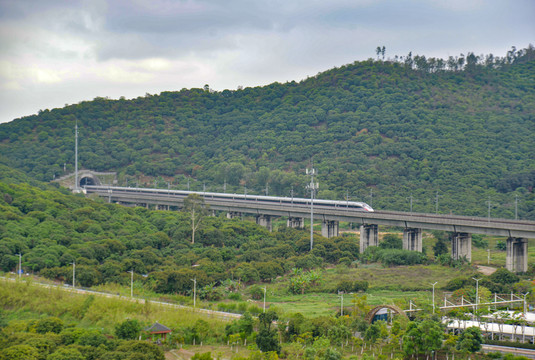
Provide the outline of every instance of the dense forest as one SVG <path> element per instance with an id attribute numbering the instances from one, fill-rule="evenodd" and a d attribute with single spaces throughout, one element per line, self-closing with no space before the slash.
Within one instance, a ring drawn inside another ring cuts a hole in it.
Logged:
<path id="1" fill-rule="evenodd" d="M 212 91 L 208 85 L 201 89 L 185 89 L 141 97 L 132 100 L 99 98 L 59 109 L 47 110 L 0 125 L 0 151 L 10 166 L 24 171 L 39 180 L 49 181 L 74 167 L 74 125 L 78 123 L 80 136 L 79 153 L 81 167 L 101 171 L 118 171 L 121 185 L 159 186 L 223 191 L 267 193 L 273 195 L 305 195 L 305 167 L 317 167 L 320 186 L 319 197 L 337 199 L 349 198 L 368 202 L 378 209 L 408 210 L 410 198 L 415 211 L 485 216 L 490 205 L 491 216 L 514 218 L 517 207 L 520 219 L 535 219 L 535 117 L 535 49 L 531 45 L 525 49 L 512 49 L 503 57 L 470 53 L 443 60 L 409 55 L 395 58 L 360 61 L 323 72 L 299 82 L 274 83 L 267 86 L 234 90 Z"/>
<path id="2" fill-rule="evenodd" d="M 11 271 L 17 267 L 19 254 L 23 254 L 23 268 L 28 272 L 39 273 L 48 278 L 69 281 L 73 262 L 75 260 L 78 283 L 83 286 L 92 286 L 107 282 L 128 283 L 130 278 L 127 272 L 133 270 L 138 278 L 149 288 L 159 293 L 185 293 L 191 290 L 191 278 L 195 277 L 201 289 L 206 286 L 206 296 L 218 297 L 216 286 L 227 280 L 227 286 L 235 286 L 239 283 L 248 284 L 262 280 L 266 281 L 288 272 L 295 267 L 307 270 L 322 266 L 324 262 L 337 263 L 341 260 L 349 263 L 357 258 L 359 251 L 356 239 L 344 237 L 325 239 L 318 236 L 314 252 L 310 253 L 309 236 L 307 232 L 287 229 L 272 233 L 252 222 L 207 216 L 196 236 L 196 243 L 191 245 L 191 230 L 188 213 L 153 211 L 143 208 L 130 208 L 89 200 L 52 187 L 42 189 L 25 184 L 8 184 L 0 181 L 0 266 L 2 271 Z M 16 172 L 0 165 L 1 171 L 16 179 Z"/>

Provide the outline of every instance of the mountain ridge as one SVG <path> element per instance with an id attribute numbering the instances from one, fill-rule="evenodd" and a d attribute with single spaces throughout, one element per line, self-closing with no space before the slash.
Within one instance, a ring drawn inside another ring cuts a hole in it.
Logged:
<path id="1" fill-rule="evenodd" d="M 276 83 L 261 87 L 215 92 L 208 88 L 164 92 L 131 100 L 112 100 L 101 98 L 23 118 L 0 126 L 0 150 L 14 166 L 41 180 L 48 180 L 62 172 L 64 163 L 70 171 L 74 162 L 74 124 L 77 120 L 80 128 L 80 164 L 98 171 L 117 170 L 122 183 L 132 185 L 147 177 L 155 179 L 163 187 L 167 181 L 174 187 L 185 188 L 188 180 L 192 188 L 208 187 L 215 191 L 251 191 L 287 196 L 292 189 L 297 195 L 306 196 L 304 169 L 313 162 L 319 173 L 320 197 L 341 199 L 346 196 L 375 203 L 378 208 L 407 209 L 409 195 L 417 198 L 415 211 L 434 212 L 437 192 L 439 196 L 439 211 L 484 216 L 489 196 L 497 204 L 493 216 L 512 217 L 514 196 L 521 196 L 520 214 L 525 218 L 535 218 L 533 196 L 535 97 L 535 51 L 531 46 L 502 58 L 478 57 L 470 53 L 451 62 L 417 56 L 394 61 L 367 60 L 328 70 L 300 82 Z"/>

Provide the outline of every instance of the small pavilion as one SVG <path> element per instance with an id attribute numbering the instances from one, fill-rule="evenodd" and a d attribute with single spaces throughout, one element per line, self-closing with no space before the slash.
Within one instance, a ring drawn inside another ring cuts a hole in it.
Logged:
<path id="1" fill-rule="evenodd" d="M 148 339 L 155 342 L 160 343 L 166 340 L 167 334 L 171 333 L 173 331 L 172 330 L 165 326 L 157 322 L 156 321 L 153 325 L 144 329 L 145 332 L 149 334 Z"/>

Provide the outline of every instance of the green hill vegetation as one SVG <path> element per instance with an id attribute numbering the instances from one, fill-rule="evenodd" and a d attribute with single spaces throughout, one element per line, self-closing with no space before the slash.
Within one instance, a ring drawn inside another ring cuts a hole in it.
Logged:
<path id="1" fill-rule="evenodd" d="M 118 171 L 120 184 L 171 187 L 215 190 L 262 192 L 267 188 L 270 194 L 304 196 L 304 169 L 312 160 L 320 175 L 320 197 L 364 199 L 373 190 L 373 207 L 406 210 L 406 197 L 414 195 L 414 211 L 434 211 L 433 199 L 438 191 L 441 212 L 486 216 L 486 200 L 491 199 L 493 216 L 514 217 L 514 196 L 518 196 L 520 218 L 535 218 L 534 178 L 535 51 L 532 46 L 521 50 L 512 49 L 504 58 L 470 55 L 442 60 L 409 55 L 389 61 L 363 61 L 333 69 L 302 81 L 214 93 L 209 87 L 150 95 L 129 101 L 100 98 L 0 124 L 0 270 L 14 280 L 20 258 L 25 281 L 3 281 L 0 287 L 0 359 L 163 359 L 163 351 L 200 342 L 226 349 L 234 358 L 265 359 L 301 359 L 384 358 L 457 354 L 457 358 L 478 350 L 480 334 L 471 330 L 459 337 L 445 336 L 437 315 L 423 316 L 415 321 L 396 319 L 390 328 L 384 321 L 369 325 L 363 320 L 372 305 L 391 304 L 407 309 L 409 300 L 430 312 L 430 284 L 437 282 L 437 298 L 447 291 L 455 298 L 475 302 L 474 276 L 479 276 L 479 297 L 487 300 L 491 293 L 532 292 L 535 251 L 529 253 L 530 272 L 520 277 L 502 269 L 489 276 L 481 276 L 468 264 L 450 259 L 445 232 L 425 233 L 423 254 L 402 250 L 398 229 L 385 229 L 380 247 L 371 247 L 360 255 L 357 236 L 349 224 L 342 224 L 344 235 L 328 239 L 315 234 L 313 251 L 309 251 L 309 231 L 278 226 L 273 233 L 249 221 L 205 215 L 192 243 L 190 213 L 124 207 L 74 194 L 56 184 L 41 183 L 72 169 L 74 150 L 73 128 L 76 120 L 81 130 L 80 155 L 84 168 Z M 241 320 L 224 323 L 187 310 L 171 310 L 151 304 L 153 299 L 192 305 L 192 278 L 196 281 L 197 306 L 245 314 Z M 145 304 L 65 292 L 59 288 L 71 283 L 75 263 L 76 285 L 129 296 L 132 275 L 135 295 L 149 300 Z M 161 348 L 127 335 L 164 318 L 175 334 Z M 479 264 L 487 261 L 487 249 L 492 249 L 493 265 L 505 265 L 503 239 L 475 235 L 473 257 Z M 32 285 L 32 277 L 55 285 L 49 288 Z M 263 314 L 263 295 L 267 297 L 269 312 Z M 345 292 L 347 304 L 341 303 L 340 291 Z M 448 315 L 462 318 L 464 311 Z M 247 347 L 246 353 L 232 354 Z"/>
<path id="2" fill-rule="evenodd" d="M 77 120 L 80 130 L 80 162 L 84 168 L 102 171 L 119 171 L 120 184 L 161 185 L 185 189 L 189 181 L 192 188 L 222 191 L 225 183 L 228 191 L 268 192 L 273 195 L 305 195 L 305 169 L 312 160 L 319 173 L 320 197 L 338 199 L 348 197 L 369 202 L 377 209 L 408 210 L 407 197 L 414 196 L 414 211 L 434 212 L 438 193 L 439 212 L 486 216 L 489 198 L 492 205 L 491 216 L 514 218 L 516 195 L 520 219 L 535 219 L 535 200 L 533 189 L 535 178 L 535 86 L 535 51 L 532 45 L 525 49 L 512 49 L 503 57 L 468 54 L 443 60 L 409 55 L 389 60 L 360 61 L 323 72 L 302 81 L 235 90 L 213 91 L 208 88 L 164 92 L 131 100 L 98 98 L 59 109 L 48 110 L 0 125 L 0 151 L 14 167 L 37 179 L 47 181 L 63 173 L 64 164 L 72 172 L 74 160 L 74 125 Z"/>
<path id="3" fill-rule="evenodd" d="M 31 276 L 24 274 L 23 281 L 11 282 L 4 280 L 0 289 L 0 359 L 162 359 L 163 351 L 191 346 L 195 353 L 217 349 L 229 359 L 239 348 L 241 358 L 258 359 L 296 358 L 317 359 L 339 359 L 353 355 L 363 359 L 429 353 L 442 343 L 424 343 L 426 328 L 431 326 L 435 338 L 442 339 L 443 330 L 437 318 L 424 317 L 412 323 L 398 319 L 392 328 L 381 322 L 369 326 L 363 319 L 373 304 L 394 304 L 407 309 L 409 300 L 422 307 L 429 309 L 429 284 L 438 280 L 437 297 L 443 290 L 452 291 L 454 296 L 474 302 L 473 269 L 464 264 L 452 262 L 447 254 L 438 254 L 436 245 L 445 239 L 442 233 L 425 236 L 426 255 L 400 250 L 400 240 L 396 232 L 385 234 L 381 246 L 360 254 L 355 233 L 329 239 L 316 235 L 314 251 L 309 252 L 309 231 L 281 228 L 272 233 L 250 221 L 232 220 L 219 216 L 204 218 L 192 244 L 190 218 L 187 212 L 156 211 L 143 208 L 129 208 L 86 198 L 49 185 L 33 186 L 24 183 L 25 174 L 4 166 L 0 176 L 0 267 L 3 272 L 16 272 L 20 253 L 24 272 L 51 282 L 54 286 L 48 288 L 32 285 Z M 533 284 L 503 269 L 490 276 L 482 278 L 479 284 L 479 297 L 489 297 L 491 292 L 528 292 Z M 152 303 L 155 299 L 192 305 L 192 278 L 197 281 L 198 307 L 257 315 L 258 321 L 245 314 L 241 321 L 223 322 L 186 310 L 169 309 Z M 122 327 L 130 326 L 133 320 L 139 329 L 159 320 L 173 329 L 173 335 L 160 347 L 123 337 Z M 73 261 L 76 265 L 76 285 L 130 296 L 131 270 L 134 270 L 134 296 L 148 299 L 145 303 L 74 294 L 63 290 L 63 284 L 72 284 Z M 445 354 L 452 353 L 460 338 L 451 337 L 449 346 L 440 351 Z M 261 303 L 266 288 L 269 316 L 263 314 Z M 344 316 L 340 316 L 340 290 L 345 292 Z M 475 238 L 475 246 L 490 246 L 487 238 Z M 276 319 L 288 327 L 269 326 Z M 408 346 L 399 349 L 399 339 Z M 357 330 L 363 337 L 351 336 Z"/>

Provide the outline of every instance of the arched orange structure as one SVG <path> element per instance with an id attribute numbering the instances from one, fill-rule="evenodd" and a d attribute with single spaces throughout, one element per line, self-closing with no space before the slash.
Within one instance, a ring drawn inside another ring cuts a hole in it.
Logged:
<path id="1" fill-rule="evenodd" d="M 374 317 L 378 311 L 382 309 L 387 308 L 400 315 L 407 317 L 404 311 L 398 307 L 394 305 L 380 305 L 375 307 L 367 314 L 365 318 L 366 322 L 371 323 Z"/>

